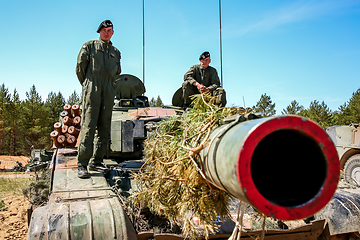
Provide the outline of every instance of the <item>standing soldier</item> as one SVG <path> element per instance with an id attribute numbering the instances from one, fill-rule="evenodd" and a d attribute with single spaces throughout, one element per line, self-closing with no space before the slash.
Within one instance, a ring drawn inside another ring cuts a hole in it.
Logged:
<path id="1" fill-rule="evenodd" d="M 105 20 L 100 25 L 96 32 L 100 34 L 100 39 L 86 42 L 82 47 L 77 58 L 76 73 L 79 81 L 82 86 L 82 115 L 80 139 L 78 147 L 78 178 L 86 178 L 90 177 L 87 168 L 89 163 L 89 170 L 99 171 L 105 174 L 110 171 L 102 163 L 103 157 L 108 147 L 110 139 L 110 130 L 113 104 L 114 100 L 114 83 L 116 79 L 121 72 L 121 67 L 120 63 L 121 55 L 119 50 L 113 46 L 110 40 L 114 32 L 111 20 Z"/>
<path id="2" fill-rule="evenodd" d="M 191 102 L 190 95 L 197 94 L 205 92 L 211 92 L 212 96 L 216 96 L 216 104 L 224 107 L 226 104 L 226 97 L 225 90 L 220 87 L 220 83 L 218 75 L 217 70 L 209 65 L 211 61 L 210 57 L 210 53 L 206 51 L 201 54 L 199 58 L 200 64 L 194 65 L 185 73 L 184 77 L 184 81 L 182 85 L 184 103 L 184 107 L 189 107 Z"/>

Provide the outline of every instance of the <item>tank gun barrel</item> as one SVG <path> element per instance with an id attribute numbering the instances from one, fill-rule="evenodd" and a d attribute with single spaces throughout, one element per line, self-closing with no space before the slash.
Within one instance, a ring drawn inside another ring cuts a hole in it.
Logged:
<path id="1" fill-rule="evenodd" d="M 315 123 L 302 117 L 288 115 L 255 119 L 250 121 L 242 121 L 240 115 L 231 122 L 214 129 L 210 136 L 210 143 L 200 154 L 205 175 L 209 181 L 219 188 L 229 192 L 234 196 L 250 204 L 258 210 L 268 216 L 283 220 L 291 220 L 302 219 L 313 215 L 324 207 L 332 198 L 336 190 L 340 172 L 339 162 L 336 150 L 330 138 L 322 128 Z"/>

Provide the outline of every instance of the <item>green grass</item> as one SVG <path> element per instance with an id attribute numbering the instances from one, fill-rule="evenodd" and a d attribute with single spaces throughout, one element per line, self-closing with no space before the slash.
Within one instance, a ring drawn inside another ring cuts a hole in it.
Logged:
<path id="1" fill-rule="evenodd" d="M 28 186 L 31 181 L 32 183 L 33 179 L 23 178 L 11 177 L 13 178 L 4 177 L 0 177 L 0 196 L 3 197 L 10 195 L 16 196 L 24 194 L 22 193 L 22 189 Z M 3 175 L 5 174 L 0 174 Z"/>

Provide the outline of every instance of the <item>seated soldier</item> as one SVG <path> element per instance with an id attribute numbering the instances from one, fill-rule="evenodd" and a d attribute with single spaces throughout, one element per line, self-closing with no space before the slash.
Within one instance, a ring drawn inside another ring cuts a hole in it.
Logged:
<path id="1" fill-rule="evenodd" d="M 194 65 L 185 73 L 184 77 L 184 81 L 182 85 L 184 103 L 184 107 L 189 107 L 191 102 L 190 96 L 196 94 L 207 92 L 211 92 L 211 96 L 216 96 L 216 104 L 217 104 L 223 107 L 226 105 L 226 94 L 224 89 L 220 87 L 220 83 L 218 75 L 217 70 L 209 65 L 211 61 L 210 57 L 210 53 L 206 51 L 201 54 L 199 58 L 200 64 Z"/>

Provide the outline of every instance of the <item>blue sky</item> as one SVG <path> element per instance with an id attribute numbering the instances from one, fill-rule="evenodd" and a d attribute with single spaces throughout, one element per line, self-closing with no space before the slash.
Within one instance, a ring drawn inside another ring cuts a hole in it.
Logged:
<path id="1" fill-rule="evenodd" d="M 351 96 L 360 86 L 360 0 L 350 0 L 284 1 L 276 0 L 268 1 L 222 0 L 223 85 L 227 93 L 228 105 L 252 107 L 260 98 L 261 94 L 267 94 L 276 105 L 277 115 L 295 99 L 307 109 L 312 100 L 324 101 L 333 111 L 349 100 Z M 0 58 L 0 82 L 4 83 L 11 93 L 16 89 L 23 101 L 26 97 L 25 93 L 34 85 L 45 101 L 49 92 L 61 92 L 66 99 L 74 90 L 81 93 L 81 87 L 75 75 L 76 58 L 83 43 L 89 40 L 98 39 L 97 27 L 104 19 L 109 19 L 113 22 L 115 32 L 111 42 L 122 52 L 122 73 L 132 74 L 142 79 L 143 74 L 142 55 L 142 0 L 124 1 L 47 1 L 25 1 L 13 0 L 1 5 L 0 12 L 0 21 L 3 27 L 0 40 L 1 51 Z M 171 104 L 172 95 L 182 84 L 184 74 L 193 64 L 197 64 L 199 55 L 204 51 L 210 51 L 212 61 L 211 65 L 220 71 L 219 22 L 219 2 L 214 0 L 145 0 L 145 75 L 146 95 L 150 98 L 160 96 L 164 104 Z"/>

